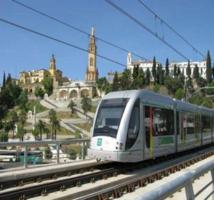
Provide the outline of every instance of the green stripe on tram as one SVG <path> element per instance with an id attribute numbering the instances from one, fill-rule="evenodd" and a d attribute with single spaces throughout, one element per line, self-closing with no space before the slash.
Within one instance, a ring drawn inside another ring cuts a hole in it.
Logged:
<path id="1" fill-rule="evenodd" d="M 173 137 L 174 136 L 167 136 L 163 137 L 158 137 L 158 144 L 160 145 L 169 144 L 174 142 Z"/>

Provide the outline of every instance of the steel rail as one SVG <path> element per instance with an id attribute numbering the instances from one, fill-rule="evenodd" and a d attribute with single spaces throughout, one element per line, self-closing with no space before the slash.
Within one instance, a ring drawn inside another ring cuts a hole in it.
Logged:
<path id="1" fill-rule="evenodd" d="M 96 163 L 94 164 L 88 164 L 88 165 L 83 167 L 81 166 L 77 166 L 65 168 L 64 167 L 63 172 L 61 168 L 58 168 L 54 170 L 56 171 L 49 172 L 44 169 L 45 173 L 39 174 L 30 174 L 23 178 L 20 178 L 20 175 L 18 176 L 15 175 L 13 179 L 13 177 L 9 179 L 7 177 L 4 181 L 0 180 L 0 191 L 3 190 L 10 188 L 19 186 L 23 186 L 27 184 L 38 182 L 40 183 L 44 181 L 54 179 L 63 177 L 70 176 L 74 174 L 82 173 L 96 170 L 97 169 L 102 170 L 110 168 L 110 163 Z"/>
<path id="2" fill-rule="evenodd" d="M 9 200 L 16 200 L 17 198 L 22 199 L 26 199 L 32 197 L 43 195 L 45 195 L 48 193 L 61 190 L 62 191 L 66 189 L 68 187 L 72 187 L 79 186 L 84 183 L 87 183 L 95 181 L 98 179 L 102 179 L 106 178 L 110 176 L 114 176 L 119 172 L 118 169 L 112 168 L 108 169 L 106 169 L 98 172 L 94 172 L 87 174 L 69 178 L 50 181 L 47 183 L 42 183 L 35 185 L 29 185 L 19 188 L 9 189 L 5 191 L 1 191 L 0 194 L 0 199 Z"/>
<path id="3" fill-rule="evenodd" d="M 207 158 L 210 156 L 214 155 L 214 151 L 213 150 L 210 152 L 206 153 L 202 155 L 198 155 L 192 158 L 169 167 L 167 167 L 163 169 L 152 172 L 150 174 L 141 176 L 137 175 L 135 177 L 131 178 L 129 177 L 122 181 L 121 180 L 113 182 L 109 184 L 103 185 L 97 188 L 93 188 L 86 191 L 85 192 L 85 193 L 81 192 L 67 196 L 65 197 L 68 198 L 79 200 L 107 200 L 121 197 L 123 194 L 128 193 L 135 191 L 135 189 L 146 186 L 147 184 L 152 183 L 157 180 L 159 180 L 171 174 L 181 170 L 197 162 Z"/>

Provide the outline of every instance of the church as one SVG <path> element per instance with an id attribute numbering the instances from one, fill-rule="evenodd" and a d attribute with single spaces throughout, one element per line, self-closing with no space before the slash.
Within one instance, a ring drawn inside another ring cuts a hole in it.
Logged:
<path id="1" fill-rule="evenodd" d="M 55 99 L 58 100 L 63 100 L 79 98 L 87 96 L 91 98 L 92 98 L 97 95 L 96 82 L 98 78 L 98 71 L 96 63 L 96 53 L 97 49 L 96 44 L 95 31 L 94 27 L 92 27 L 90 37 L 88 52 L 88 59 L 86 72 L 84 81 L 73 81 L 68 83 L 61 86 L 56 87 L 54 90 Z"/>

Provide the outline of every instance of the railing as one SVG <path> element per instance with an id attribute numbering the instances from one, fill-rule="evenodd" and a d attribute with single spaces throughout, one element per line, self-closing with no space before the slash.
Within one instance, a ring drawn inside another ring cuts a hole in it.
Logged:
<path id="1" fill-rule="evenodd" d="M 42 141 L 33 141 L 15 142 L 0 142 L 0 151 L 5 151 L 3 150 L 10 152 L 9 150 L 4 150 L 7 149 L 9 148 L 7 147 L 14 149 L 15 147 L 15 152 L 19 152 L 16 150 L 18 147 L 22 149 L 22 152 L 24 152 L 23 158 L 23 164 L 26 169 L 28 166 L 28 152 L 30 155 L 30 149 L 35 148 L 44 147 L 48 147 L 52 145 L 54 147 L 56 147 L 56 163 L 59 164 L 62 157 L 61 155 L 60 157 L 60 152 L 63 146 L 69 145 L 69 146 L 73 145 L 77 145 L 79 144 L 81 154 L 81 158 L 84 159 L 85 159 L 86 153 L 86 149 L 88 145 L 90 140 L 88 139 L 69 139 L 65 140 L 60 140 Z M 37 152 L 35 151 L 31 151 L 31 153 Z"/>
<path id="2" fill-rule="evenodd" d="M 211 160 L 198 167 L 193 170 L 186 171 L 174 179 L 171 180 L 161 185 L 156 188 L 144 193 L 134 200 L 163 200 L 168 197 L 172 195 L 176 192 L 183 188 L 185 188 L 186 195 L 186 199 L 189 200 L 193 200 L 199 196 L 202 192 L 210 186 L 212 186 L 212 192 L 208 194 L 205 195 L 207 195 L 205 199 L 214 199 L 214 160 Z M 197 179 L 202 176 L 209 171 L 211 172 L 211 181 L 208 183 L 195 194 L 193 188 L 193 182 Z"/>

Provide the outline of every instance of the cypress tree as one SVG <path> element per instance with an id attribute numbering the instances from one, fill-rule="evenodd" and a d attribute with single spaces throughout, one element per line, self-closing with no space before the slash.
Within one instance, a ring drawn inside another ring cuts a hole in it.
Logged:
<path id="1" fill-rule="evenodd" d="M 11 74 L 9 73 L 6 80 L 6 84 L 10 84 L 12 81 Z"/>
<path id="2" fill-rule="evenodd" d="M 174 64 L 173 73 L 174 77 L 177 77 L 177 66 L 178 65 Z"/>
<path id="3" fill-rule="evenodd" d="M 119 90 L 119 81 L 118 74 L 119 73 L 115 72 L 112 85 L 112 90 L 115 91 Z"/>
<path id="4" fill-rule="evenodd" d="M 6 76 L 4 71 L 3 78 L 2 88 L 5 88 L 6 82 Z"/>
<path id="5" fill-rule="evenodd" d="M 209 50 L 208 50 L 207 54 L 206 63 L 206 75 L 207 81 L 209 84 L 212 80 L 212 73 L 211 62 L 211 58 Z"/>
<path id="6" fill-rule="evenodd" d="M 180 67 L 177 67 L 177 76 L 180 76 L 181 72 Z"/>
<path id="7" fill-rule="evenodd" d="M 146 73 L 146 77 L 145 84 L 147 85 L 151 84 L 150 83 L 151 74 L 149 68 L 147 68 Z"/>
<path id="8" fill-rule="evenodd" d="M 199 69 L 197 64 L 196 64 L 193 71 L 193 78 L 197 81 L 199 78 Z"/>
<path id="9" fill-rule="evenodd" d="M 145 77 L 143 69 L 141 69 L 143 68 L 139 69 L 138 78 L 139 86 L 138 84 L 139 88 L 143 88 L 143 87 L 145 83 Z"/>
<path id="10" fill-rule="evenodd" d="M 133 74 L 132 75 L 134 81 L 138 76 L 139 70 L 139 66 L 135 66 L 133 70 Z"/>
<path id="11" fill-rule="evenodd" d="M 191 76 L 191 72 L 190 61 L 188 61 L 186 72 L 186 73 L 188 77 L 189 80 Z"/>
<path id="12" fill-rule="evenodd" d="M 156 75 L 157 77 L 156 68 L 156 58 L 154 56 L 153 60 L 152 71 L 153 78 L 155 80 L 153 80 L 155 84 L 156 82 Z"/>
<path id="13" fill-rule="evenodd" d="M 130 70 L 126 69 L 125 68 L 124 72 L 123 72 L 121 77 L 120 80 L 121 89 L 124 90 L 130 89 L 131 83 L 131 74 Z"/>
<path id="14" fill-rule="evenodd" d="M 165 67 L 166 71 L 165 75 L 168 76 L 169 76 L 169 61 L 167 57 Z"/>
<path id="15" fill-rule="evenodd" d="M 161 84 L 162 78 L 162 65 L 160 65 L 162 64 L 158 65 L 157 69 L 157 73 L 156 77 L 158 85 L 159 84 Z"/>

